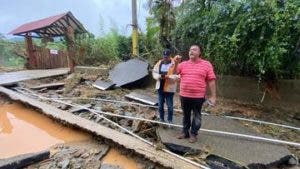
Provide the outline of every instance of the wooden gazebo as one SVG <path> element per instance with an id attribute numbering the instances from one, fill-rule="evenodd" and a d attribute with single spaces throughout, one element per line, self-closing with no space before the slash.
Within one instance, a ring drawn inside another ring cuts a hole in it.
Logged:
<path id="1" fill-rule="evenodd" d="M 74 36 L 75 34 L 87 32 L 81 23 L 75 18 L 71 12 L 65 13 L 49 17 L 39 20 L 27 23 L 20 26 L 9 33 L 14 35 L 21 36 L 25 36 L 25 42 L 28 59 L 28 68 L 33 69 L 37 68 L 37 64 L 36 55 L 33 43 L 31 38 L 42 38 L 42 42 L 47 42 L 53 40 L 54 37 L 59 37 L 64 36 L 67 42 L 67 48 L 68 64 L 72 73 L 74 71 L 75 61 L 75 51 Z"/>

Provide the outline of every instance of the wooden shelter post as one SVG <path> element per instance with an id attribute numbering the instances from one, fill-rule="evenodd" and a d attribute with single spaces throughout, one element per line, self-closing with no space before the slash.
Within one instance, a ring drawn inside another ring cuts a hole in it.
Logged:
<path id="1" fill-rule="evenodd" d="M 26 34 L 25 37 L 25 42 L 27 54 L 27 61 L 26 65 L 27 69 L 35 69 L 36 67 L 36 61 L 37 63 L 34 51 L 34 46 L 32 41 L 32 37 L 28 34 Z"/>
<path id="2" fill-rule="evenodd" d="M 72 73 L 74 72 L 75 60 L 75 50 L 74 33 L 74 29 L 70 26 L 68 26 L 66 30 L 66 34 L 65 34 L 67 45 L 68 58 L 68 62 L 71 74 Z"/>

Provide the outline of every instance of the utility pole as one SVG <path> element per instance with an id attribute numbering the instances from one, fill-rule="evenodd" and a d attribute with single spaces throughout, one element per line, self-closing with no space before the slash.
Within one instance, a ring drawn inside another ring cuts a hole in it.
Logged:
<path id="1" fill-rule="evenodd" d="M 132 0 L 132 28 L 133 26 L 132 35 L 132 53 L 133 57 L 139 56 L 138 55 L 138 31 L 137 14 L 137 5 L 136 0 Z"/>

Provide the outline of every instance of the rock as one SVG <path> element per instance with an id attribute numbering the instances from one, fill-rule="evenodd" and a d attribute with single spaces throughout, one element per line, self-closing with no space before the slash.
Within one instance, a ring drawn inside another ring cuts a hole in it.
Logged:
<path id="1" fill-rule="evenodd" d="M 299 120 L 300 120 L 300 113 L 297 113 L 294 115 L 294 119 Z"/>
<path id="2" fill-rule="evenodd" d="M 90 152 L 90 154 L 98 155 L 101 151 L 100 149 L 91 149 Z"/>
<path id="3" fill-rule="evenodd" d="M 127 111 L 129 108 L 129 106 L 127 105 L 121 105 L 121 109 L 122 107 L 123 111 Z"/>
<path id="4" fill-rule="evenodd" d="M 156 117 L 156 113 L 153 111 L 145 113 L 145 118 L 147 119 L 154 120 Z"/>
<path id="5" fill-rule="evenodd" d="M 133 132 L 139 132 L 141 130 L 143 123 L 143 121 L 135 120 L 134 119 L 132 126 Z"/>
<path id="6" fill-rule="evenodd" d="M 126 119 L 121 119 L 119 122 L 120 125 L 124 127 L 130 126 L 130 121 Z"/>
<path id="7" fill-rule="evenodd" d="M 75 169 L 81 169 L 82 168 L 81 164 L 77 163 L 73 166 L 74 168 Z"/>
<path id="8" fill-rule="evenodd" d="M 202 151 L 199 149 L 193 149 L 193 148 L 181 145 L 179 145 L 171 143 L 163 143 L 166 147 L 167 148 L 171 151 L 175 153 L 180 155 L 184 155 L 188 153 L 190 155 L 195 155 L 200 153 Z"/>
<path id="9" fill-rule="evenodd" d="M 101 169 L 123 169 L 121 167 L 117 165 L 107 164 L 102 164 L 100 168 Z"/>
<path id="10" fill-rule="evenodd" d="M 59 108 L 63 110 L 66 110 L 70 108 L 70 106 L 68 105 L 62 105 L 57 108 Z"/>
<path id="11" fill-rule="evenodd" d="M 74 156 L 79 150 L 77 149 L 73 149 L 71 153 L 70 154 Z"/>
<path id="12" fill-rule="evenodd" d="M 81 91 L 77 89 L 73 90 L 72 90 L 71 94 L 72 92 L 71 96 L 72 95 L 75 97 L 79 97 L 81 95 Z"/>
<path id="13" fill-rule="evenodd" d="M 122 115 L 128 116 L 132 116 L 132 113 L 130 112 L 124 112 L 124 114 Z"/>
<path id="14" fill-rule="evenodd" d="M 288 160 L 288 164 L 294 166 L 299 165 L 299 159 L 298 161 L 297 157 L 294 156 L 292 157 Z"/>
<path id="15" fill-rule="evenodd" d="M 111 105 L 104 105 L 101 109 L 101 111 L 105 112 L 109 112 L 114 113 L 116 111 L 114 107 Z"/>
<path id="16" fill-rule="evenodd" d="M 101 145 L 100 150 L 101 150 L 99 154 L 97 155 L 97 159 L 101 160 L 108 152 L 110 148 L 108 145 Z"/>
<path id="17" fill-rule="evenodd" d="M 43 93 L 45 93 L 47 90 L 47 88 L 43 88 L 39 90 L 38 91 L 38 92 Z"/>
<path id="18" fill-rule="evenodd" d="M 90 155 L 88 152 L 83 154 L 82 153 L 81 158 L 85 159 L 89 157 Z"/>
<path id="19" fill-rule="evenodd" d="M 228 168 L 235 169 L 241 169 L 246 167 L 234 161 L 228 160 L 230 159 L 223 158 L 223 157 L 212 154 L 208 156 L 207 156 L 205 160 L 208 165 L 212 168 L 217 168 L 224 169 L 222 168 L 226 169 Z"/>
<path id="20" fill-rule="evenodd" d="M 115 114 L 124 115 L 124 112 L 121 110 L 119 109 L 114 112 Z"/>
<path id="21" fill-rule="evenodd" d="M 62 89 L 60 90 L 59 90 L 54 91 L 58 94 L 63 94 L 64 90 Z"/>
<path id="22" fill-rule="evenodd" d="M 79 151 L 75 152 L 73 156 L 76 158 L 80 157 L 81 156 L 83 152 L 82 151 Z"/>
<path id="23" fill-rule="evenodd" d="M 102 118 L 98 116 L 97 116 L 95 120 L 96 123 L 98 123 L 102 121 Z"/>
<path id="24" fill-rule="evenodd" d="M 61 162 L 60 163 L 61 169 L 67 169 L 70 163 L 69 159 L 66 159 Z"/>
<path id="25" fill-rule="evenodd" d="M 94 114 L 91 114 L 89 118 L 89 120 L 92 120 L 96 118 Z"/>

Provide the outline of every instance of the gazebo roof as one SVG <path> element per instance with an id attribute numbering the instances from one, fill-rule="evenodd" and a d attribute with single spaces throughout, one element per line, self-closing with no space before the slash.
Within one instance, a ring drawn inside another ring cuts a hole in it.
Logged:
<path id="1" fill-rule="evenodd" d="M 64 36 L 66 28 L 70 25 L 74 30 L 75 33 L 82 33 L 87 32 L 86 30 L 80 22 L 75 18 L 71 12 L 66 12 L 68 13 L 65 13 L 49 17 L 39 20 L 30 22 L 22 25 L 10 32 L 9 34 L 17 35 L 22 36 L 26 36 L 26 35 L 39 38 L 48 37 L 53 37 Z"/>

